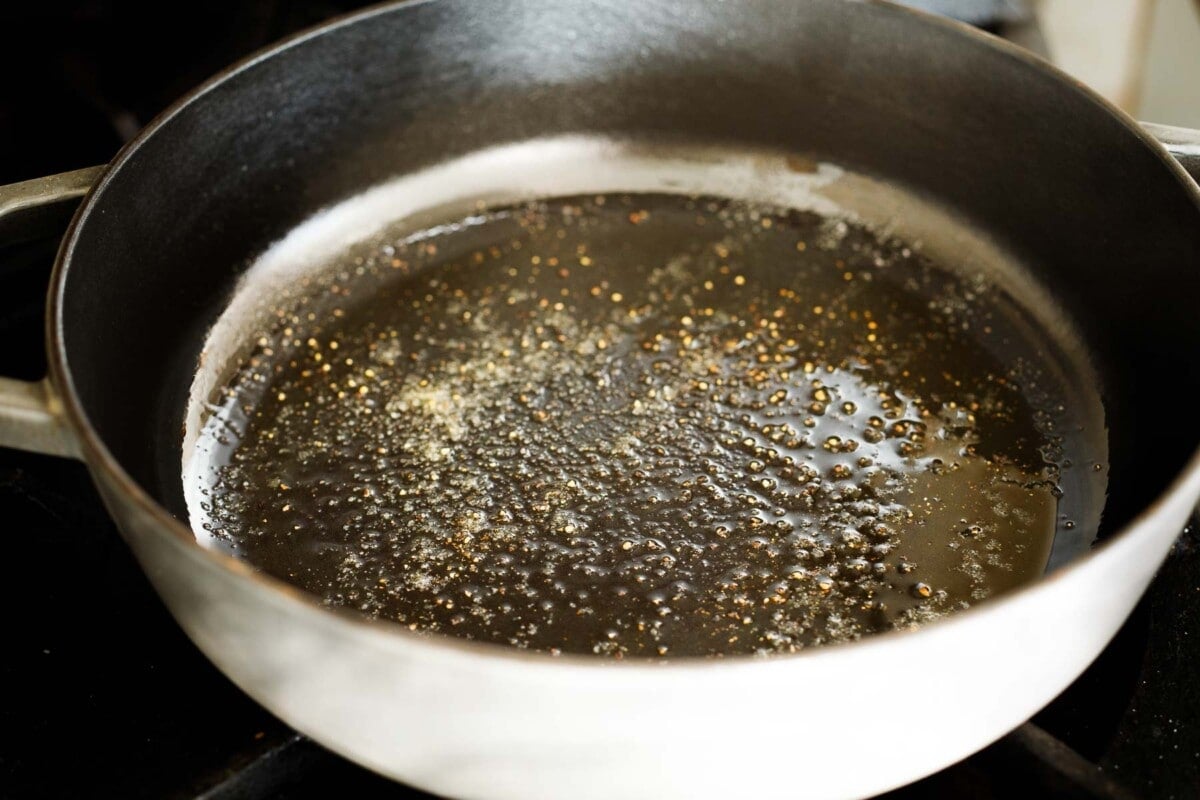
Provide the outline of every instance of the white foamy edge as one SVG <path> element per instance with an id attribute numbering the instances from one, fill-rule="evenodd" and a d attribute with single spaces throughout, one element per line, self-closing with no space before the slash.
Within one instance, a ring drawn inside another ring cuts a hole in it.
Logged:
<path id="1" fill-rule="evenodd" d="M 844 215 L 842 207 L 816 191 L 841 177 L 845 171 L 831 164 L 820 164 L 812 174 L 785 170 L 784 158 L 709 148 L 674 148 L 662 151 L 591 137 L 577 136 L 530 141 L 488 149 L 384 183 L 317 213 L 269 248 L 243 278 L 243 285 L 272 276 L 318 266 L 406 217 L 442 205 L 472 199 L 490 203 L 587 193 L 668 191 L 684 194 L 713 194 L 731 199 L 765 202 L 830 215 Z"/>

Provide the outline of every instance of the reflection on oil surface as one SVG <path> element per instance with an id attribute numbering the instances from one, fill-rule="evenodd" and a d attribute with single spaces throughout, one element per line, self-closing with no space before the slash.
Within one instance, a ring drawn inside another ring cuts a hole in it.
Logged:
<path id="1" fill-rule="evenodd" d="M 1035 578 L 1044 569 L 1056 526 L 1084 501 L 1058 491 L 1061 466 L 1104 469 L 1064 450 L 1063 426 L 1076 424 L 1043 377 L 1062 370 L 1030 358 L 1043 335 L 1006 294 L 979 277 L 966 277 L 848 222 L 751 203 L 658 194 L 611 194 L 531 203 L 492 210 L 417 236 L 394 231 L 330 271 L 307 278 L 224 390 L 222 411 L 210 419 L 198 447 L 210 454 L 212 468 L 186 479 L 203 483 L 202 509 L 192 520 L 238 556 L 327 600 L 422 630 L 555 652 L 642 656 L 783 652 L 927 621 Z"/>

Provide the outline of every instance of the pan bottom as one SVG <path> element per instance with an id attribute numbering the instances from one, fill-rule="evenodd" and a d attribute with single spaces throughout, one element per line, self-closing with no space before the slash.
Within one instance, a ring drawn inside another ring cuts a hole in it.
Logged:
<path id="1" fill-rule="evenodd" d="M 693 193 L 608 193 L 477 207 L 469 216 L 415 215 L 347 247 L 274 291 L 243 289 L 232 305 L 259 308 L 254 331 L 209 344 L 228 355 L 195 394 L 213 398 L 184 477 L 197 536 L 325 599 L 420 630 L 543 650 L 625 656 L 677 656 L 783 652 L 926 622 L 1034 579 L 1045 570 L 1056 534 L 1095 524 L 1106 466 L 1095 419 L 1077 399 L 1086 387 L 1050 332 L 1010 290 L 1012 277 L 950 263 L 811 194 L 806 208 Z M 792 157 L 784 167 L 800 181 L 829 180 L 830 168 Z M 278 249 L 263 259 L 280 274 Z"/>

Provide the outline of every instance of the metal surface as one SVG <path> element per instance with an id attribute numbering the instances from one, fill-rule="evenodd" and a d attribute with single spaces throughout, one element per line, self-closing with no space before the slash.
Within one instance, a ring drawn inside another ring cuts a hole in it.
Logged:
<path id="1" fill-rule="evenodd" d="M 899 0 L 902 4 L 928 12 L 946 15 L 974 25 L 984 26 L 1023 21 L 1032 16 L 1032 12 L 1025 0 Z"/>
<path id="2" fill-rule="evenodd" d="M 0 245 L 11 245 L 41 236 L 62 226 L 105 169 L 99 166 L 0 187 Z M 0 445 L 61 456 L 78 456 L 74 440 L 62 421 L 61 408 L 53 387 L 48 381 L 29 382 L 0 377 Z"/>
<path id="3" fill-rule="evenodd" d="M 62 423 L 61 406 L 49 381 L 29 382 L 0 377 L 0 445 L 51 455 L 79 457 L 71 431 Z"/>
<path id="4" fill-rule="evenodd" d="M 1200 369 L 1189 359 L 1197 331 L 1189 318 L 1156 313 L 1165 286 L 1180 304 L 1200 303 L 1200 196 L 1177 165 L 1127 118 L 1039 61 L 974 32 L 879 4 L 825 0 L 783 7 L 767 0 L 641 3 L 442 0 L 380 8 L 326 27 L 232 70 L 173 108 L 123 151 L 75 220 L 57 267 L 49 315 L 52 376 L 102 495 L 147 574 L 190 637 L 242 688 L 303 733 L 384 774 L 459 797 L 700 797 L 804 791 L 810 797 L 856 797 L 899 785 L 951 763 L 1019 724 L 1070 682 L 1102 648 L 1138 599 L 1200 494 L 1195 435 L 1161 435 L 1163 395 L 1131 389 L 1170 376 L 1170 398 L 1200 391 Z M 197 545 L 178 513 L 179 415 L 201 338 L 247 259 L 319 208 L 391 176 L 501 142 L 581 130 L 658 142 L 687 137 L 811 153 L 866 171 L 957 209 L 1028 264 L 1079 323 L 1099 363 L 1113 441 L 1106 545 L 1030 587 L 914 633 L 888 635 L 784 658 L 651 665 L 550 657 L 432 637 L 323 608 L 316 600 Z"/>
<path id="5" fill-rule="evenodd" d="M 1166 149 L 1189 173 L 1196 182 L 1200 185 L 1200 130 L 1196 130 L 1171 126 L 1148 123 L 1141 123 L 1142 127 L 1164 145 Z"/>
<path id="6" fill-rule="evenodd" d="M 7 185 L 0 187 L 0 243 L 8 245 L 39 237 L 62 227 L 107 167 L 101 165 Z"/>

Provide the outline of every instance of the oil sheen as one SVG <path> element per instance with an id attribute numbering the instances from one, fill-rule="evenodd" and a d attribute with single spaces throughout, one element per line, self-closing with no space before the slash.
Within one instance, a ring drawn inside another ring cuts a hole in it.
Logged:
<path id="1" fill-rule="evenodd" d="M 212 542 L 329 603 L 425 631 L 532 649 L 624 657 L 785 652 L 923 623 L 1034 579 L 1044 571 L 1055 531 L 1071 524 L 1073 497 L 1060 491 L 1062 465 L 1070 464 L 1061 399 L 1045 389 L 1060 369 L 1038 342 L 1049 337 L 984 277 L 964 275 L 852 223 L 759 204 L 663 194 L 611 194 L 526 203 L 490 210 L 416 235 L 390 230 L 324 273 L 305 278 L 221 389 L 222 414 L 200 442 L 217 464 L 202 490 L 202 526 Z"/>

